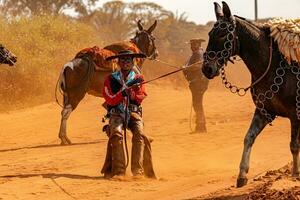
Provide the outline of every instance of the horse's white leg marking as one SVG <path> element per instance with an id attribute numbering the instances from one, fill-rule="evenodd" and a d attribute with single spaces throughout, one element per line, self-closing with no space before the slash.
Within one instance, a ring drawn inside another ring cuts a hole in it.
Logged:
<path id="1" fill-rule="evenodd" d="M 59 138 L 61 139 L 61 143 L 64 144 L 71 144 L 71 142 L 68 138 L 66 132 L 67 121 L 72 111 L 73 110 L 71 105 L 69 104 L 65 106 L 64 107 L 61 113 L 61 121 L 59 133 Z"/>

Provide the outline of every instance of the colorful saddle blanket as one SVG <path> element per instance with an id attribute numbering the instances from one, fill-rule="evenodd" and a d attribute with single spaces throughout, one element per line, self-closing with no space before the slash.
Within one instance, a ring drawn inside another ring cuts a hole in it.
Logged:
<path id="1" fill-rule="evenodd" d="M 102 71 L 115 71 L 119 68 L 118 67 L 116 60 L 108 61 L 104 60 L 108 57 L 115 55 L 115 53 L 106 49 L 102 49 L 97 46 L 94 46 L 94 47 L 82 49 L 81 51 L 76 54 L 75 58 L 79 58 L 87 54 L 89 54 L 92 58 L 95 64 L 95 70 Z"/>

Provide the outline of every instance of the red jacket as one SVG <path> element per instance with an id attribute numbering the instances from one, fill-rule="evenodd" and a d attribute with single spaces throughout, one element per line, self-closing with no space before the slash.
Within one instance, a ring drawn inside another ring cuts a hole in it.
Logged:
<path id="1" fill-rule="evenodd" d="M 103 96 L 108 106 L 112 107 L 119 106 L 123 104 L 123 106 L 125 105 L 125 101 L 124 101 L 126 96 L 123 95 L 121 90 L 123 86 L 122 75 L 120 71 L 118 71 L 113 73 L 106 77 L 104 84 L 103 92 Z M 130 104 L 140 105 L 144 99 L 147 95 L 145 91 L 145 86 L 143 85 L 138 86 L 140 87 L 134 87 L 127 89 L 127 94 L 130 94 Z M 131 70 L 127 77 L 126 81 L 126 85 L 128 85 L 138 78 L 144 80 L 144 76 L 140 74 L 136 74 L 133 70 L 132 72 Z"/>

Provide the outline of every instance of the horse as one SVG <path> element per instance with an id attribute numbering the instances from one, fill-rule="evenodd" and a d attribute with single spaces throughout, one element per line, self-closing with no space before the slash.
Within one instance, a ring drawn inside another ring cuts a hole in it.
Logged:
<path id="1" fill-rule="evenodd" d="M 109 70 L 95 70 L 92 58 L 88 54 L 84 54 L 78 57 L 65 64 L 61 72 L 58 84 L 63 95 L 63 102 L 61 114 L 61 122 L 58 136 L 60 139 L 62 145 L 72 144 L 70 140 L 67 136 L 66 128 L 68 119 L 72 111 L 74 111 L 80 102 L 84 97 L 86 93 L 99 97 L 102 97 L 102 93 L 105 77 L 114 71 L 114 69 L 103 65 L 103 67 Z M 146 31 L 143 27 L 140 20 L 137 23 L 139 29 L 131 40 L 112 44 L 105 47 L 101 50 L 103 56 L 101 62 L 105 65 L 109 63 L 104 58 L 117 54 L 120 50 L 131 50 L 136 53 L 143 53 L 150 59 L 155 59 L 158 55 L 155 43 L 155 38 L 152 34 L 152 31 L 156 28 L 157 22 L 156 20 Z M 137 66 L 141 67 L 145 59 L 137 59 Z M 140 72 L 140 68 L 136 70 Z"/>
<path id="2" fill-rule="evenodd" d="M 15 55 L 1 44 L 0 45 L 0 63 L 2 64 L 6 64 L 10 66 L 13 66 L 17 61 L 17 56 Z"/>
<path id="3" fill-rule="evenodd" d="M 234 93 L 238 93 L 241 97 L 250 89 L 252 99 L 256 107 L 253 116 L 250 126 L 245 136 L 242 156 L 239 168 L 239 174 L 237 180 L 237 187 L 241 187 L 247 184 L 247 174 L 249 169 L 249 165 L 251 150 L 256 138 L 262 131 L 266 125 L 271 123 L 277 116 L 285 117 L 289 119 L 291 126 L 291 132 L 290 149 L 293 158 L 292 175 L 299 176 L 300 122 L 300 74 L 299 63 L 294 62 L 289 64 L 283 56 L 274 40 L 270 35 L 270 28 L 263 25 L 256 24 L 236 15 L 232 16 L 229 6 L 224 2 L 222 2 L 222 8 L 218 3 L 214 3 L 214 8 L 217 21 L 209 33 L 209 40 L 208 45 L 204 54 L 204 61 L 202 71 L 209 80 L 221 74 L 222 82 Z M 251 85 L 246 88 L 239 88 L 231 84 L 227 79 L 225 73 L 225 67 L 228 62 L 233 62 L 232 57 L 238 55 L 244 62 L 251 74 Z"/>

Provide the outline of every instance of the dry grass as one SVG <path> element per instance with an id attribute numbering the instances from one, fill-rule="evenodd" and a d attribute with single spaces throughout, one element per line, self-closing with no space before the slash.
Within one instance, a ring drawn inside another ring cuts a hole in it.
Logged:
<path id="1" fill-rule="evenodd" d="M 8 110 L 14 108 L 24 107 L 54 100 L 54 89 L 59 72 L 63 64 L 74 57 L 74 56 L 80 49 L 97 44 L 102 45 L 101 39 L 97 37 L 97 33 L 90 27 L 86 25 L 65 17 L 43 16 L 35 16 L 31 18 L 25 18 L 10 22 L 0 20 L 0 34 L 1 42 L 10 50 L 19 57 L 15 69 L 2 65 L 0 69 L 0 96 L 0 110 Z"/>
<path id="2" fill-rule="evenodd" d="M 75 56 L 78 51 L 84 48 L 96 45 L 101 46 L 108 45 L 107 41 L 103 41 L 100 37 L 101 33 L 97 33 L 91 26 L 63 16 L 35 16 L 30 18 L 23 18 L 10 22 L 0 19 L 0 33 L 1 43 L 18 56 L 18 61 L 16 67 L 12 68 L 5 65 L 0 66 L 0 111 L 4 111 L 31 106 L 47 102 L 54 101 L 54 91 L 58 76 L 63 65 Z M 189 45 L 182 41 L 175 45 L 173 40 L 162 39 L 167 36 L 163 31 L 166 27 L 161 24 L 154 33 L 157 39 L 156 43 L 160 54 L 159 59 L 179 67 L 185 64 L 191 53 Z M 175 69 L 157 62 L 147 61 L 142 69 L 147 80 L 171 71 Z M 166 84 L 172 85 L 176 88 L 187 87 L 187 82 L 181 73 L 177 73 L 153 84 Z M 237 83 L 244 82 L 245 72 L 241 73 L 240 69 L 234 67 L 230 67 L 234 73 L 229 73 L 229 77 L 233 77 L 233 82 Z M 196 33 L 197 37 L 205 38 L 207 40 L 207 33 L 211 27 L 207 26 Z M 210 88 L 222 87 L 219 78 L 210 83 Z M 189 40 L 184 37 L 184 41 Z M 176 34 L 175 30 L 171 33 Z"/>

